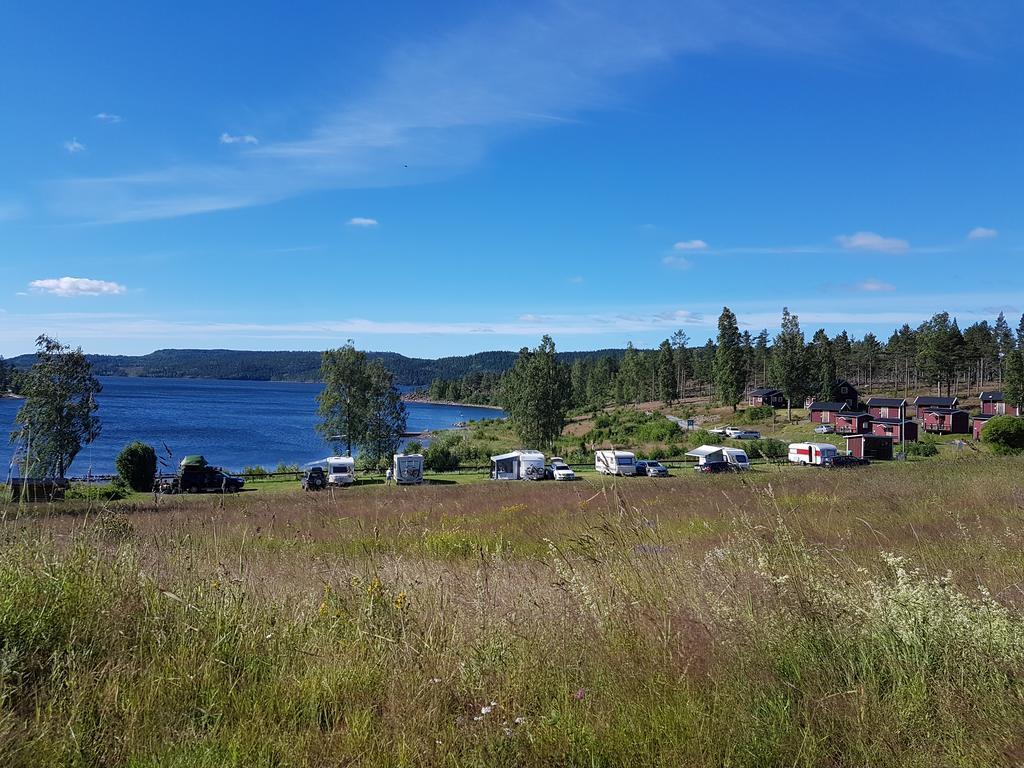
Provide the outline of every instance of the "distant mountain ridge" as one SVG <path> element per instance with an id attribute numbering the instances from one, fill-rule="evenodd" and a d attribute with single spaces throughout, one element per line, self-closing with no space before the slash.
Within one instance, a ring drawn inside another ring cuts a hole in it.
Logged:
<path id="1" fill-rule="evenodd" d="M 319 381 L 320 351 L 253 351 L 218 349 L 162 349 L 143 355 L 87 355 L 96 375 L 179 378 L 203 378 L 237 380 L 293 381 Z M 414 358 L 391 352 L 367 352 L 368 358 L 381 360 L 401 386 L 427 386 L 435 378 L 455 379 L 474 372 L 501 373 L 512 367 L 518 354 L 512 351 L 486 351 L 463 356 L 452 356 L 435 359 Z M 621 357 L 625 349 L 605 349 L 593 351 L 562 352 L 557 355 L 565 362 L 604 356 Z M 34 362 L 35 355 L 27 354 L 7 359 L 17 369 L 25 369 Z"/>

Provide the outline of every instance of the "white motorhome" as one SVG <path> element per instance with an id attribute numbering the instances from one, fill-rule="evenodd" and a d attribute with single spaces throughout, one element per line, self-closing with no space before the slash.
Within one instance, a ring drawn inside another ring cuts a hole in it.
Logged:
<path id="1" fill-rule="evenodd" d="M 491 469 L 490 476 L 492 480 L 543 480 L 545 475 L 545 458 L 542 452 L 534 450 L 517 450 L 508 453 L 490 457 Z"/>
<path id="2" fill-rule="evenodd" d="M 633 476 L 636 472 L 636 458 L 633 452 L 621 450 L 600 450 L 595 453 L 595 469 L 602 474 L 610 475 Z"/>
<path id="3" fill-rule="evenodd" d="M 828 443 L 794 443 L 789 445 L 788 460 L 793 463 L 804 465 L 829 466 L 839 454 L 838 447 Z"/>
<path id="4" fill-rule="evenodd" d="M 393 462 L 392 469 L 395 482 L 400 485 L 405 484 L 419 484 L 423 482 L 424 458 L 422 454 L 397 454 L 393 456 Z"/>
<path id="5" fill-rule="evenodd" d="M 335 456 L 325 459 L 327 478 L 327 484 L 330 486 L 346 486 L 355 482 L 355 462 L 353 457 L 345 457 Z"/>
<path id="6" fill-rule="evenodd" d="M 725 448 L 718 446 L 706 445 L 702 445 L 688 452 L 684 455 L 696 458 L 698 466 L 720 463 L 728 463 L 724 454 Z"/>

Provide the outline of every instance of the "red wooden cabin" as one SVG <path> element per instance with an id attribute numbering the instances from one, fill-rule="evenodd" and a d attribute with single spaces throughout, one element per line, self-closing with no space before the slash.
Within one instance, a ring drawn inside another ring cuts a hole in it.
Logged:
<path id="1" fill-rule="evenodd" d="M 914 400 L 914 404 L 917 410 L 917 414 L 920 418 L 927 411 L 935 409 L 955 409 L 959 407 L 959 401 L 957 397 L 920 396 Z"/>
<path id="2" fill-rule="evenodd" d="M 907 400 L 902 398 L 893 398 L 871 397 L 867 402 L 867 408 L 870 415 L 875 418 L 905 418 L 906 414 Z"/>
<path id="3" fill-rule="evenodd" d="M 929 408 L 919 415 L 924 431 L 945 434 L 961 434 L 970 432 L 970 417 L 967 411 L 954 408 Z"/>
<path id="4" fill-rule="evenodd" d="M 993 416 L 995 414 L 990 414 L 982 413 L 982 414 L 972 416 L 972 430 L 973 438 L 976 442 L 981 440 L 981 433 L 984 427 Z"/>
<path id="5" fill-rule="evenodd" d="M 879 417 L 871 420 L 870 430 L 871 434 L 890 438 L 897 443 L 905 441 L 914 442 L 918 440 L 918 425 L 914 420 L 895 418 L 883 418 Z"/>
<path id="6" fill-rule="evenodd" d="M 1021 410 L 1019 406 L 1010 406 L 1005 403 L 1004 397 L 1002 391 L 982 391 L 979 396 L 982 415 L 1008 415 L 1021 416 Z"/>
<path id="7" fill-rule="evenodd" d="M 891 460 L 893 456 L 893 441 L 886 437 L 868 434 L 850 435 L 846 437 L 848 451 L 853 455 L 860 458 L 867 458 L 873 460 Z"/>
<path id="8" fill-rule="evenodd" d="M 871 415 L 865 412 L 852 413 L 845 411 L 841 411 L 832 414 L 834 418 L 835 431 L 839 434 L 860 434 L 870 432 Z"/>
<path id="9" fill-rule="evenodd" d="M 748 405 L 754 407 L 769 406 L 775 408 L 782 408 L 786 406 L 786 399 L 783 393 L 779 389 L 768 387 L 762 387 L 751 390 L 748 396 Z"/>
<path id="10" fill-rule="evenodd" d="M 837 402 L 830 401 L 826 402 L 814 402 L 809 405 L 810 416 L 810 420 L 815 423 L 834 423 L 836 415 L 844 411 L 849 411 L 849 405 L 845 402 Z"/>

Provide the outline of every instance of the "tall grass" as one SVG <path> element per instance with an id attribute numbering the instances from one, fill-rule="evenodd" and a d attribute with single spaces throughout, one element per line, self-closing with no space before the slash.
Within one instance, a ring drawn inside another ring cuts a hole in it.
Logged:
<path id="1" fill-rule="evenodd" d="M 1024 619 L 1020 607 L 1020 464 L 1005 462 L 946 462 L 861 473 L 758 473 L 757 479 L 699 478 L 605 486 L 540 484 L 465 486 L 347 494 L 340 503 L 309 496 L 173 502 L 158 509 L 110 507 L 85 517 L 8 520 L 0 547 L 0 766 L 555 765 L 906 765 L 1013 765 L 1024 733 Z"/>

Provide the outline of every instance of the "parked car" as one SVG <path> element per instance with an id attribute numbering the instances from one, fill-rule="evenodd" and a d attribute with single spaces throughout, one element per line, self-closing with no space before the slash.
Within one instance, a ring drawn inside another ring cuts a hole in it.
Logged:
<path id="1" fill-rule="evenodd" d="M 814 433 L 819 434 L 831 434 L 835 433 L 835 426 L 828 424 L 821 424 L 814 428 Z"/>
<path id="2" fill-rule="evenodd" d="M 548 469 L 549 477 L 557 481 L 562 480 L 567 481 L 576 479 L 575 473 L 565 462 L 561 457 L 551 457 Z"/>
<path id="3" fill-rule="evenodd" d="M 301 486 L 304 491 L 316 491 L 323 490 L 327 484 L 327 479 L 323 467 L 313 467 L 305 472 L 301 480 Z"/>
<path id="4" fill-rule="evenodd" d="M 703 473 L 721 473 L 737 471 L 733 465 L 726 461 L 718 461 L 699 464 L 694 467 L 695 471 Z"/>
<path id="5" fill-rule="evenodd" d="M 636 462 L 636 474 L 651 477 L 667 477 L 669 473 L 667 468 L 659 462 L 655 460 L 647 460 Z"/>
<path id="6" fill-rule="evenodd" d="M 828 466 L 832 468 L 838 468 L 860 466 L 865 466 L 870 464 L 870 459 L 850 455 L 841 455 L 835 457 Z"/>
<path id="7" fill-rule="evenodd" d="M 753 430 L 747 430 L 735 428 L 731 428 L 726 431 L 726 436 L 730 438 L 739 440 L 746 439 L 760 439 L 761 436 L 759 431 Z"/>
<path id="8" fill-rule="evenodd" d="M 245 481 L 241 478 L 235 477 L 228 474 L 222 469 L 209 465 L 203 456 L 187 456 L 180 462 L 178 474 L 172 478 L 166 478 L 160 481 L 159 490 L 163 493 L 189 493 L 218 492 L 231 493 L 241 491 Z"/>
<path id="9" fill-rule="evenodd" d="M 713 428 L 708 430 L 709 433 L 719 436 L 726 436 L 729 430 L 733 429 L 735 428 L 725 426 Z"/>

